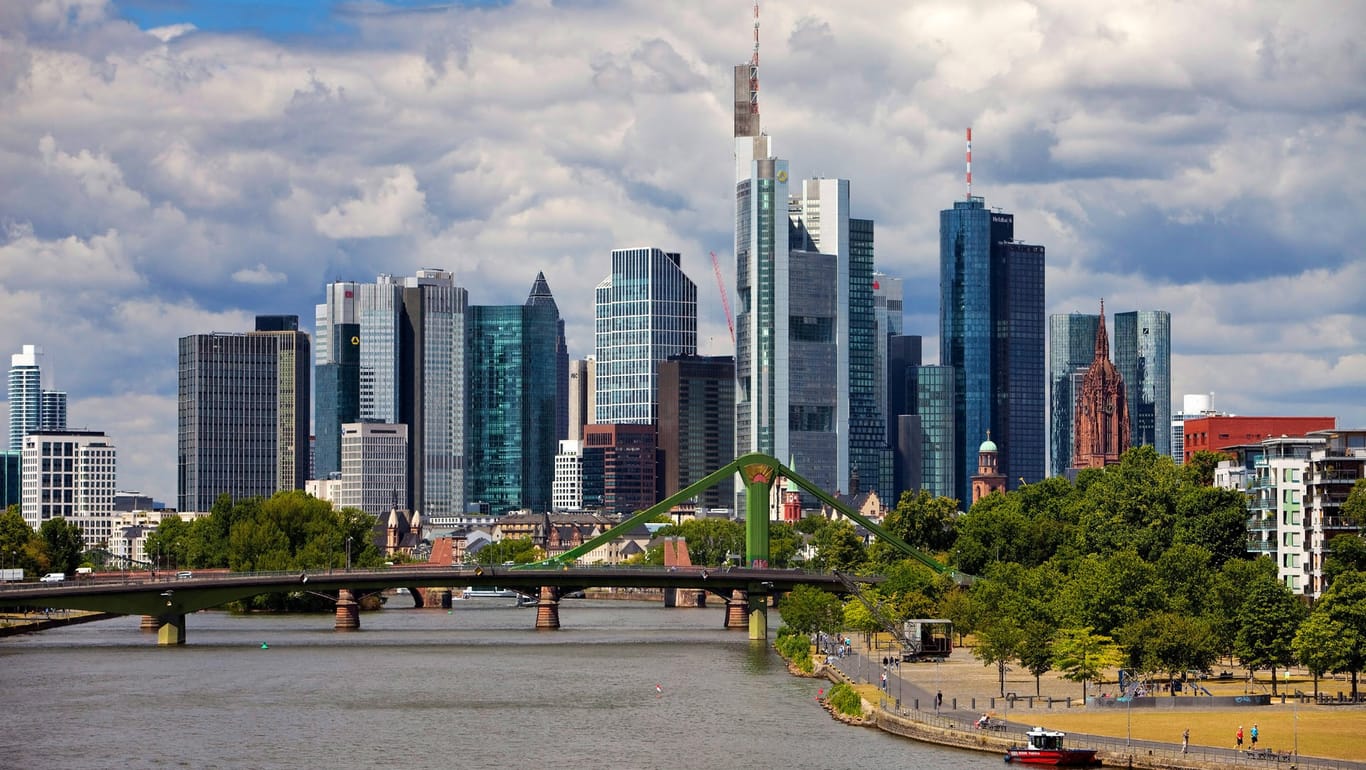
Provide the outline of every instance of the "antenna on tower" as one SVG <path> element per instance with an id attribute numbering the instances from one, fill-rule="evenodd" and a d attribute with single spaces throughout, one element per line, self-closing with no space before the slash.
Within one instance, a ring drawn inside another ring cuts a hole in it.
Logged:
<path id="1" fill-rule="evenodd" d="M 970 201 L 972 197 L 971 189 L 972 183 L 972 129 L 969 125 L 966 130 L 966 177 L 967 199 Z"/>
<path id="2" fill-rule="evenodd" d="M 758 73 L 759 65 L 759 31 L 760 27 L 759 14 L 759 1 L 755 0 L 754 7 L 754 14 L 753 51 L 750 66 L 750 84 L 751 114 L 757 115 L 759 111 L 758 97 L 759 85 Z"/>

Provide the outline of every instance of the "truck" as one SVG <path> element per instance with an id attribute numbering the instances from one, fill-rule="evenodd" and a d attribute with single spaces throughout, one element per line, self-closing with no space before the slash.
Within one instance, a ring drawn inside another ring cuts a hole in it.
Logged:
<path id="1" fill-rule="evenodd" d="M 46 583 L 57 583 L 64 582 L 66 578 L 66 574 L 63 572 L 51 572 L 53 573 L 48 573 L 41 578 L 39 582 Z"/>
<path id="2" fill-rule="evenodd" d="M 21 568 L 6 568 L 0 570 L 0 582 L 22 582 L 24 579 L 24 570 Z"/>

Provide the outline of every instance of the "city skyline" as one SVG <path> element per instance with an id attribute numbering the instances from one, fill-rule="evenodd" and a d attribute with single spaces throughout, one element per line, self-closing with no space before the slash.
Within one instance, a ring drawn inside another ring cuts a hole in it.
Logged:
<path id="1" fill-rule="evenodd" d="M 609 269 L 611 250 L 645 242 L 680 254 L 698 291 L 698 353 L 733 353 L 706 254 L 716 250 L 734 292 L 733 190 L 728 179 L 732 68 L 750 52 L 750 5 L 719 0 L 674 7 L 607 2 L 569 9 L 534 3 L 457 3 L 441 8 L 319 3 L 314 12 L 234 19 L 220 4 L 87 1 L 56 18 L 35 2 L 8 3 L 0 15 L 0 101 L 0 175 L 20 182 L 0 188 L 0 351 L 42 347 L 44 387 L 68 392 L 68 424 L 106 432 L 119 446 L 119 486 L 170 501 L 175 493 L 176 339 L 248 328 L 255 314 L 311 314 L 327 283 L 449 269 L 475 305 L 519 304 L 537 272 L 544 272 L 561 309 L 572 357 L 592 351 L 593 287 Z M 1343 427 L 1366 425 L 1366 312 L 1354 289 L 1366 281 L 1360 173 L 1366 145 L 1359 109 L 1366 91 L 1363 60 L 1350 46 L 1361 12 L 1338 4 L 1160 7 L 1151 13 L 1076 5 L 910 3 L 890 16 L 879 2 L 828 5 L 796 1 L 762 7 L 763 115 L 795 180 L 836 173 L 858 190 L 859 214 L 878 222 L 876 269 L 905 281 L 905 331 L 938 351 L 938 213 L 964 197 L 962 128 L 976 133 L 977 195 L 1014 215 L 1023 236 L 1046 247 L 1047 314 L 1089 310 L 1102 295 L 1116 311 L 1158 307 L 1172 312 L 1172 394 L 1216 392 L 1219 408 L 1241 414 L 1335 414 Z"/>

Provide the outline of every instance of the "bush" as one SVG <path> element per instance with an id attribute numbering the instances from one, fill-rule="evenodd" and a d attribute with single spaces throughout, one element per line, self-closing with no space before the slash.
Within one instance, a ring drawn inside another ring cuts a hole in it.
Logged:
<path id="1" fill-rule="evenodd" d="M 827 699 L 832 708 L 842 714 L 854 717 L 863 717 L 862 697 L 848 684 L 841 682 L 835 684 L 830 690 Z"/>
<path id="2" fill-rule="evenodd" d="M 811 673 L 813 669 L 811 654 L 811 646 L 809 640 L 803 635 L 783 635 L 780 627 L 780 633 L 774 644 L 778 652 L 804 673 Z"/>

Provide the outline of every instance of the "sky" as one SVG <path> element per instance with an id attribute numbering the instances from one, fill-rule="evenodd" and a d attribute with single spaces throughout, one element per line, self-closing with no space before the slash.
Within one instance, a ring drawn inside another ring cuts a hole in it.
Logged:
<path id="1" fill-rule="evenodd" d="M 175 504 L 177 338 L 194 333 L 249 331 L 254 314 L 297 314 L 309 328 L 326 282 L 450 269 L 475 304 L 520 304 L 542 270 L 566 319 L 571 356 L 591 354 L 593 287 L 608 274 L 611 249 L 647 245 L 683 253 L 683 268 L 699 286 L 699 345 L 705 354 L 733 353 L 708 252 L 715 251 L 733 288 L 732 68 L 752 53 L 752 4 L 746 0 L 508 0 L 504 2 L 240 0 L 7 0 L 0 4 L 0 355 L 40 345 L 45 387 L 69 392 L 69 427 L 106 431 L 118 445 L 119 485 Z M 1336 0 L 1095 3 L 1089 0 L 770 0 L 760 9 L 762 125 L 794 177 L 847 177 L 854 215 L 876 220 L 877 269 L 906 280 L 906 334 L 922 334 L 931 360 L 938 343 L 938 212 L 964 196 L 964 127 L 973 126 L 973 194 L 1014 215 L 1016 238 L 1046 246 L 1046 310 L 1051 313 L 1163 309 L 1172 313 L 1172 395 L 1214 392 L 1214 407 L 1239 414 L 1336 415 L 1341 427 L 1366 427 L 1366 45 L 1366 4 Z"/>

